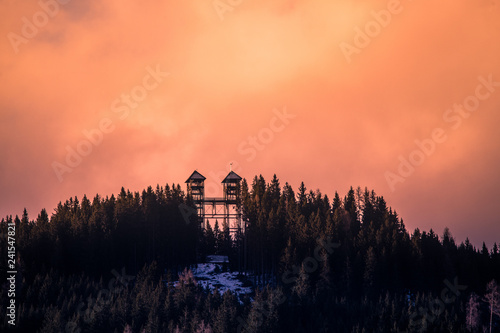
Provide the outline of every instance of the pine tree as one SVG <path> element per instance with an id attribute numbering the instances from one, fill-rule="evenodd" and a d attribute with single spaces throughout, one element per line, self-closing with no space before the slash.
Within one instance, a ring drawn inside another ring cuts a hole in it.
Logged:
<path id="1" fill-rule="evenodd" d="M 264 295 L 262 290 L 256 290 L 255 300 L 252 303 L 251 309 L 249 313 L 246 321 L 242 320 L 239 320 L 240 324 L 239 328 L 245 329 L 239 332 L 247 332 L 258 333 L 265 332 L 262 327 L 265 320 L 264 315 L 262 309 L 264 309 L 265 303 Z"/>
<path id="2" fill-rule="evenodd" d="M 341 207 L 342 203 L 339 195 L 337 191 L 335 191 L 334 198 L 332 204 L 332 208 L 331 210 L 333 214 L 336 210 L 337 209 Z"/>
<path id="3" fill-rule="evenodd" d="M 278 206 L 281 193 L 281 190 L 279 181 L 276 175 L 275 173 L 268 188 L 270 202 L 269 203 L 271 207 L 276 207 Z"/>
<path id="4" fill-rule="evenodd" d="M 364 273 L 363 277 L 365 290 L 368 294 L 372 291 L 374 286 L 374 282 L 375 270 L 377 262 L 375 254 L 373 247 L 370 246 L 366 254 L 365 265 Z"/>
<path id="5" fill-rule="evenodd" d="M 46 210 L 44 209 L 42 209 L 36 221 L 36 224 L 39 229 L 42 233 L 48 233 L 49 231 L 49 218 Z"/>
<path id="6" fill-rule="evenodd" d="M 186 310 L 191 309 L 195 306 L 196 298 L 196 292 L 197 282 L 193 275 L 192 271 L 185 268 L 183 272 L 179 276 L 179 280 L 175 290 L 174 298 L 177 309 L 182 311 Z"/>
<path id="7" fill-rule="evenodd" d="M 331 286 L 331 275 L 329 259 L 327 251 L 323 251 L 321 255 L 321 259 L 322 259 L 320 263 L 321 266 L 320 279 L 317 285 L 317 289 L 320 293 L 323 290 L 328 290 Z"/>
<path id="8" fill-rule="evenodd" d="M 489 257 L 489 252 L 484 242 L 483 241 L 481 253 L 487 260 Z"/>
<path id="9" fill-rule="evenodd" d="M 211 324 L 204 324 L 206 323 L 202 320 L 198 326 L 197 330 L 196 328 L 196 333 L 213 333 L 213 331 L 210 325 Z"/>
<path id="10" fill-rule="evenodd" d="M 216 237 L 210 223 L 208 221 L 206 224 L 205 235 L 206 249 L 206 254 L 215 254 L 216 252 Z"/>
<path id="11" fill-rule="evenodd" d="M 309 273 L 307 273 L 305 268 L 305 264 L 303 263 L 300 270 L 298 279 L 297 279 L 296 283 L 292 289 L 292 291 L 301 301 L 305 301 L 308 297 L 310 292 L 310 282 Z"/>
<path id="12" fill-rule="evenodd" d="M 471 293 L 471 294 L 467 303 L 466 310 L 466 325 L 468 330 L 473 331 L 479 324 L 480 317 L 479 310 L 479 298 L 475 293 Z"/>
<path id="13" fill-rule="evenodd" d="M 219 236 L 217 240 L 217 245 L 218 253 L 220 254 L 229 256 L 231 253 L 232 242 L 231 239 L 229 226 L 227 222 L 223 220 L 222 227 L 222 232 L 219 233 Z"/>
<path id="14" fill-rule="evenodd" d="M 447 249 L 453 248 L 457 245 L 455 245 L 455 241 L 448 227 L 445 227 L 443 234 L 442 242 L 443 246 Z"/>
<path id="15" fill-rule="evenodd" d="M 306 202 L 306 190 L 307 190 L 304 183 L 302 181 L 301 183 L 297 194 L 297 198 L 298 204 L 302 211 L 302 213 L 304 213 L 303 209 L 305 208 Z"/>
<path id="16" fill-rule="evenodd" d="M 62 326 L 60 311 L 55 308 L 56 307 L 50 306 L 52 307 L 48 308 L 45 314 L 45 318 L 43 322 L 43 326 L 39 332 L 44 333 L 61 332 L 62 330 L 63 324 Z"/>
<path id="17" fill-rule="evenodd" d="M 265 332 L 270 332 L 270 333 L 278 331 L 278 324 L 279 320 L 278 307 L 285 301 L 285 297 L 281 289 L 272 289 L 268 286 L 266 291 L 267 297 L 266 308 L 264 312 L 265 316 L 265 323 L 263 327 Z"/>
<path id="18" fill-rule="evenodd" d="M 280 262 L 282 277 L 279 283 L 285 283 L 285 287 L 293 279 L 290 279 L 293 271 L 293 266 L 296 259 L 296 249 L 293 245 L 291 237 L 289 238 L 287 244 L 285 248 Z"/>
<path id="19" fill-rule="evenodd" d="M 214 227 L 214 232 L 213 230 L 215 241 L 215 252 L 216 254 L 220 254 L 220 250 L 222 250 L 218 247 L 221 245 L 221 232 L 219 227 L 218 220 L 216 219 Z"/>

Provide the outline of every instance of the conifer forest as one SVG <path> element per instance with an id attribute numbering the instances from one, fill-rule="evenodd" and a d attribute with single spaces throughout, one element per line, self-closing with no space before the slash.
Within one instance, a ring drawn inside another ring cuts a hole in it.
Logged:
<path id="1" fill-rule="evenodd" d="M 500 253 L 496 242 L 491 248 L 477 248 L 468 241 L 457 243 L 450 230 L 407 230 L 402 217 L 380 196 L 370 189 L 354 188 L 330 198 L 319 191 L 310 191 L 303 182 L 296 190 L 274 176 L 269 183 L 260 175 L 250 182 L 243 180 L 239 189 L 242 219 L 247 228 L 230 233 L 228 224 L 221 221 L 201 229 L 196 216 L 192 199 L 178 184 L 150 187 L 139 193 L 123 189 L 116 195 L 73 198 L 60 202 L 52 213 L 45 210 L 33 215 L 26 212 L 1 219 L 1 252 L 9 247 L 9 226 L 16 226 L 16 325 L 8 327 L 6 317 L 2 321 L 0 330 L 16 332 L 215 332 L 395 332 L 500 332 Z M 210 255 L 228 256 L 229 261 L 217 268 L 222 272 L 234 272 L 243 286 L 250 288 L 251 292 L 241 293 L 204 286 L 193 272 Z M 1 254 L 1 281 L 8 281 L 8 256 Z M 7 309 L 8 282 L 0 290 L 1 307 Z"/>

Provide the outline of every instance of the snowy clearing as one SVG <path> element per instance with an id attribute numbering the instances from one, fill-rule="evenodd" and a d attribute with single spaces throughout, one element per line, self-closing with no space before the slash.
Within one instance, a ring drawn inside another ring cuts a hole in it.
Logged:
<path id="1" fill-rule="evenodd" d="M 217 287 L 222 295 L 227 289 L 238 295 L 249 294 L 252 292 L 252 288 L 244 286 L 242 281 L 238 280 L 238 272 L 229 272 L 231 271 L 222 272 L 222 265 L 211 263 L 203 263 L 196 266 L 198 267 L 192 269 L 194 275 L 199 284 L 212 290 Z"/>
<path id="2" fill-rule="evenodd" d="M 229 290 L 236 295 L 241 303 L 241 296 L 252 293 L 253 290 L 249 283 L 244 284 L 238 277 L 239 272 L 223 271 L 223 265 L 216 263 L 200 263 L 196 266 L 190 268 L 194 277 L 199 285 L 212 291 L 217 288 L 222 295 L 227 290 Z M 177 287 L 178 281 L 175 281 L 173 285 Z"/>

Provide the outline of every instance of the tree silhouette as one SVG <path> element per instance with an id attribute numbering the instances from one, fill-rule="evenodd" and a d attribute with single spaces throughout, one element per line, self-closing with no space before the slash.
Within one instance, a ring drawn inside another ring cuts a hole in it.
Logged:
<path id="1" fill-rule="evenodd" d="M 468 330 L 472 331 L 476 329 L 478 327 L 480 318 L 479 307 L 479 298 L 475 293 L 471 293 L 471 294 L 467 303 L 466 312 L 466 326 Z"/>
<path id="2" fill-rule="evenodd" d="M 488 284 L 486 288 L 486 292 L 487 292 L 484 297 L 484 300 L 488 303 L 489 307 L 490 316 L 489 319 L 489 329 L 490 333 L 491 333 L 492 329 L 492 325 L 493 315 L 495 315 L 500 316 L 500 293 L 498 289 L 498 286 L 495 280 L 491 280 Z"/>

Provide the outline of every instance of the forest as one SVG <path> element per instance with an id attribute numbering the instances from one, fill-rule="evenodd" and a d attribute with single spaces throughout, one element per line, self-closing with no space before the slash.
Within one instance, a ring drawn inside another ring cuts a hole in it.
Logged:
<path id="1" fill-rule="evenodd" d="M 8 317 L 1 318 L 0 331 L 18 332 L 256 332 L 500 332 L 500 255 L 497 242 L 490 249 L 484 244 L 476 249 L 467 239 L 458 245 L 448 228 L 438 233 L 433 230 L 407 230 L 402 217 L 371 189 L 352 188 L 342 197 L 336 192 L 331 199 L 319 191 L 308 190 L 303 182 L 296 191 L 286 182 L 283 186 L 275 175 L 269 183 L 261 176 L 255 176 L 250 185 L 244 178 L 239 189 L 242 218 L 248 227 L 245 233 L 240 230 L 231 236 L 227 224 L 219 223 L 201 230 L 195 213 L 186 217 L 184 206 L 194 208 L 192 199 L 176 184 L 152 187 L 137 193 L 122 188 L 118 195 L 74 198 L 59 203 L 51 215 L 44 209 L 33 219 L 26 210 L 19 216 L 6 216 L 0 222 L 1 306 L 7 309 L 7 234 L 9 224 L 16 226 L 16 326 L 8 325 Z M 228 255 L 230 261 L 228 269 L 240 272 L 241 279 L 252 285 L 254 292 L 241 298 L 229 291 L 209 290 L 198 283 L 190 270 L 210 254 Z"/>

